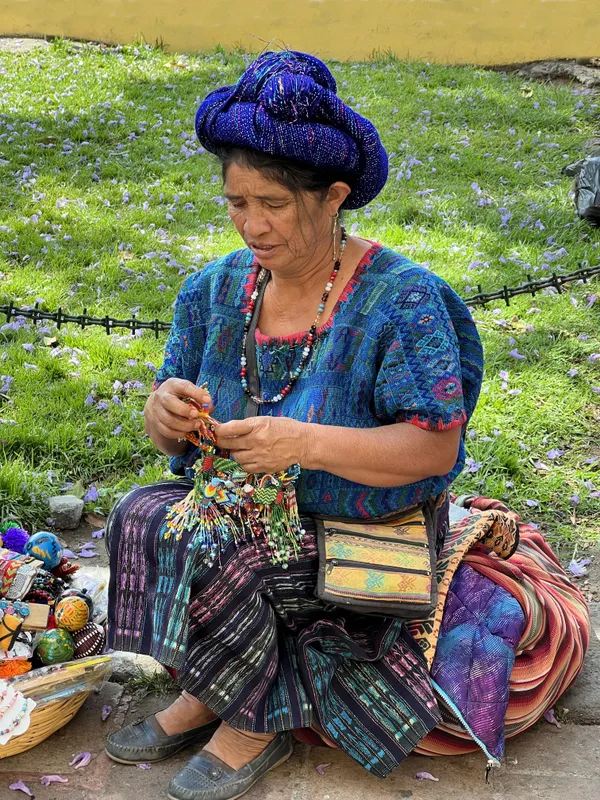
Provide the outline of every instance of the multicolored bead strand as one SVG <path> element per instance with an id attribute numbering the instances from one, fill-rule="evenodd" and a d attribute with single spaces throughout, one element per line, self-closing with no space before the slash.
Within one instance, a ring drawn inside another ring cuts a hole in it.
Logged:
<path id="1" fill-rule="evenodd" d="M 334 248 L 334 266 L 321 299 L 315 319 L 305 339 L 300 362 L 293 372 L 287 385 L 278 393 L 269 399 L 264 399 L 252 394 L 248 386 L 247 375 L 246 343 L 254 312 L 256 303 L 261 287 L 267 276 L 267 270 L 261 268 L 257 278 L 255 287 L 250 299 L 245 317 L 244 333 L 242 339 L 242 345 L 240 361 L 240 379 L 244 391 L 257 405 L 277 403 L 286 397 L 301 374 L 309 359 L 311 354 L 319 322 L 326 305 L 330 293 L 341 266 L 341 261 L 347 241 L 347 235 L 345 230 L 342 226 L 339 252 L 336 253 Z"/>

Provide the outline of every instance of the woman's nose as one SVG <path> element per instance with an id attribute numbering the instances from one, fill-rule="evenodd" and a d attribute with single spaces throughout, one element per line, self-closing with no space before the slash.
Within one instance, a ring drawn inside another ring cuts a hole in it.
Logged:
<path id="1" fill-rule="evenodd" d="M 271 227 L 265 215 L 259 210 L 252 210 L 248 209 L 245 216 L 244 229 L 244 233 L 247 238 L 257 238 L 262 235 L 269 232 Z"/>

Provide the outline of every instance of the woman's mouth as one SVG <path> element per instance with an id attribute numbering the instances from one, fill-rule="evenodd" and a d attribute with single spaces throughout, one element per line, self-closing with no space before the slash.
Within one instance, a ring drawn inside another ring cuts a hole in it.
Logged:
<path id="1" fill-rule="evenodd" d="M 266 258 L 272 255 L 277 249 L 280 245 L 254 244 L 250 244 L 249 247 L 254 254 L 259 258 Z"/>

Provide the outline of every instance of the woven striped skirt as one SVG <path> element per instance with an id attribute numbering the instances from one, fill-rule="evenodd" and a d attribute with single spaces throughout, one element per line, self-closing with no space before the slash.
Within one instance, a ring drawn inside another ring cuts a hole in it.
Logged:
<path id="1" fill-rule="evenodd" d="M 271 564 L 270 553 L 262 540 L 225 548 L 220 565 L 209 567 L 199 561 L 192 578 L 187 618 L 169 622 L 187 628 L 184 666 L 179 671 L 179 684 L 234 727 L 259 733 L 319 727 L 327 737 L 373 774 L 382 777 L 394 769 L 441 720 L 422 652 L 400 621 L 352 614 L 327 606 L 315 597 L 318 557 L 314 523 L 303 519 L 306 532 L 299 555 L 286 569 Z M 109 643 L 113 649 L 151 655 L 161 662 L 161 636 L 166 623 L 160 610 L 165 604 L 165 594 L 178 588 L 165 585 L 159 578 L 159 559 L 164 558 L 161 531 L 169 506 L 185 497 L 191 486 L 187 480 L 161 482 L 133 490 L 118 501 L 107 522 L 106 537 L 111 566 L 109 618 Z M 438 540 L 443 541 L 448 522 L 447 512 L 439 514 Z M 173 570 L 183 569 L 182 564 L 174 563 Z"/>

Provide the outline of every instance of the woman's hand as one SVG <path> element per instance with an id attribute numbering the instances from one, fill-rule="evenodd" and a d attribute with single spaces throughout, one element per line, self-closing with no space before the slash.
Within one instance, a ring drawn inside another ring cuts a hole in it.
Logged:
<path id="1" fill-rule="evenodd" d="M 184 439 L 185 435 L 199 428 L 199 411 L 195 406 L 185 402 L 183 398 L 190 398 L 210 414 L 214 410 L 210 394 L 205 390 L 188 381 L 176 378 L 169 378 L 156 389 L 149 397 L 144 408 L 145 426 L 146 432 L 160 451 L 170 455 L 178 455 L 184 448 L 178 440 Z"/>
<path id="2" fill-rule="evenodd" d="M 238 462 L 248 473 L 272 473 L 284 470 L 296 463 L 303 464 L 310 440 L 311 425 L 290 418 L 264 416 L 232 421 L 218 425 L 216 429 L 217 443 L 220 448 L 229 450 L 232 458 Z"/>

